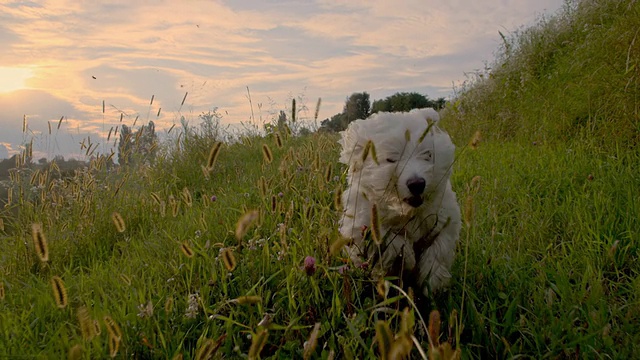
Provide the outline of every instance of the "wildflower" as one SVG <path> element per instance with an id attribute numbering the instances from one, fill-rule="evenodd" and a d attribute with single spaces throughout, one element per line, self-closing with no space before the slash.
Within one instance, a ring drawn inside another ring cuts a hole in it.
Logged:
<path id="1" fill-rule="evenodd" d="M 153 316 L 153 304 L 150 300 L 146 305 L 141 303 L 138 307 L 138 317 L 143 318 L 149 318 Z"/>
<path id="2" fill-rule="evenodd" d="M 211 202 L 213 202 L 217 201 L 217 197 L 216 195 L 212 195 L 210 199 Z"/>
<path id="3" fill-rule="evenodd" d="M 193 293 L 195 294 L 189 294 L 188 302 L 188 306 L 186 311 L 185 313 L 185 317 L 192 319 L 194 319 L 197 315 L 199 311 L 199 297 L 198 293 Z"/>
<path id="4" fill-rule="evenodd" d="M 311 276 L 315 273 L 316 269 L 316 265 L 315 267 L 316 262 L 315 258 L 311 256 L 306 256 L 304 260 L 304 269 L 306 273 L 309 276 Z"/>

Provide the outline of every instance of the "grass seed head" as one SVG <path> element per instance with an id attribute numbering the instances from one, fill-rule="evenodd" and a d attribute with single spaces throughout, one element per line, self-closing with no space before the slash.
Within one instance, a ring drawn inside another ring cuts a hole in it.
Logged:
<path id="1" fill-rule="evenodd" d="M 253 210 L 246 213 L 239 219 L 237 224 L 235 233 L 236 239 L 240 242 L 247 232 L 249 228 L 255 221 L 259 217 L 259 213 L 257 210 Z"/>
<path id="2" fill-rule="evenodd" d="M 53 276 L 51 280 L 52 289 L 53 291 L 54 299 L 58 308 L 65 308 L 68 304 L 68 297 L 67 290 L 62 279 L 57 276 Z"/>
<path id="3" fill-rule="evenodd" d="M 122 332 L 119 326 L 110 316 L 106 315 L 103 318 L 104 323 L 110 336 L 115 338 L 119 340 L 122 339 Z"/>
<path id="4" fill-rule="evenodd" d="M 49 259 L 49 255 L 48 244 L 46 239 L 42 230 L 42 225 L 33 223 L 32 226 L 32 234 L 35 250 L 38 257 L 42 262 L 47 262 Z"/>
<path id="5" fill-rule="evenodd" d="M 341 183 L 340 185 L 339 183 L 334 192 L 334 199 L 333 197 L 334 203 L 334 207 L 336 211 L 342 210 L 342 195 L 343 191 Z"/>
<path id="6" fill-rule="evenodd" d="M 273 161 L 273 156 L 272 152 L 270 148 L 267 144 L 263 144 L 262 146 L 262 150 L 264 161 L 269 164 Z"/>
<path id="7" fill-rule="evenodd" d="M 282 138 L 279 132 L 276 132 L 275 135 L 275 139 L 276 145 L 278 148 L 282 148 L 283 147 L 283 143 Z"/>
<path id="8" fill-rule="evenodd" d="M 426 120 L 428 125 L 427 127 L 421 135 L 418 140 L 418 143 L 421 143 L 435 125 L 435 123 L 432 119 L 428 118 Z"/>
<path id="9" fill-rule="evenodd" d="M 83 357 L 83 349 L 81 344 L 76 344 L 69 349 L 68 355 L 68 359 L 71 360 L 81 360 Z"/>
<path id="10" fill-rule="evenodd" d="M 400 336 L 393 342 L 390 349 L 388 353 L 388 359 L 405 359 L 409 358 L 413 345 L 410 336 Z"/>
<path id="11" fill-rule="evenodd" d="M 382 276 L 378 281 L 377 284 L 376 289 L 378 293 L 378 295 L 386 299 L 390 288 L 389 281 L 384 279 Z"/>
<path id="12" fill-rule="evenodd" d="M 385 321 L 378 320 L 375 325 L 376 333 L 375 337 L 378 343 L 379 351 L 382 359 L 388 359 L 388 354 L 391 349 L 391 346 L 393 343 L 394 338 L 388 323 Z"/>
<path id="13" fill-rule="evenodd" d="M 439 343 L 440 325 L 441 325 L 440 314 L 437 310 L 433 310 L 430 314 L 429 319 L 429 323 L 428 327 L 430 347 L 438 347 Z"/>
<path id="14" fill-rule="evenodd" d="M 110 335 L 108 341 L 109 349 L 109 353 L 111 358 L 115 358 L 117 356 L 119 349 L 121 339 Z"/>
<path id="15" fill-rule="evenodd" d="M 99 321 L 94 319 L 93 321 L 94 331 L 94 332 L 96 336 L 100 336 L 101 334 L 101 328 L 100 323 Z"/>
<path id="16" fill-rule="evenodd" d="M 187 187 L 184 187 L 181 193 L 182 197 L 182 198 L 184 202 L 187 207 L 191 207 L 193 202 L 191 193 Z"/>
<path id="17" fill-rule="evenodd" d="M 259 355 L 265 345 L 267 341 L 268 335 L 268 330 L 263 328 L 256 332 L 252 338 L 252 342 L 251 346 L 249 350 L 248 357 L 250 360 L 259 358 Z"/>
<path id="18" fill-rule="evenodd" d="M 194 256 L 194 252 L 193 251 L 190 247 L 186 241 L 182 243 L 180 248 L 182 252 L 186 257 L 191 258 Z"/>
<path id="19" fill-rule="evenodd" d="M 292 122 L 295 122 L 296 120 L 297 111 L 296 110 L 296 100 L 294 97 L 292 100 L 292 114 L 291 118 Z"/>
<path id="20" fill-rule="evenodd" d="M 304 344 L 303 359 L 307 360 L 311 357 L 314 352 L 317 345 L 319 335 L 321 326 L 321 323 L 317 322 L 314 327 L 308 339 Z"/>
<path id="21" fill-rule="evenodd" d="M 152 191 L 150 195 L 154 201 L 157 205 L 160 205 L 161 201 L 161 200 L 158 194 Z"/>
<path id="22" fill-rule="evenodd" d="M 332 180 L 332 164 L 328 164 L 325 170 L 324 174 L 325 182 L 328 183 Z"/>
<path id="23" fill-rule="evenodd" d="M 227 248 L 223 250 L 221 254 L 224 265 L 226 269 L 230 272 L 234 270 L 237 264 L 235 257 L 232 250 L 229 248 Z"/>
<path id="24" fill-rule="evenodd" d="M 252 296 L 249 295 L 245 296 L 241 296 L 234 300 L 236 302 L 241 305 L 248 305 L 257 304 L 262 302 L 262 298 L 259 296 L 254 295 Z"/>
<path id="25" fill-rule="evenodd" d="M 319 114 L 321 103 L 321 98 L 318 98 L 318 99 L 315 110 L 314 115 L 314 120 L 317 121 Z"/>
<path id="26" fill-rule="evenodd" d="M 173 297 L 168 297 L 165 302 L 164 309 L 167 314 L 171 313 L 173 309 L 174 300 Z"/>
<path id="27" fill-rule="evenodd" d="M 376 204 L 373 204 L 371 208 L 371 231 L 372 237 L 374 241 L 377 245 L 381 244 L 383 239 L 382 238 L 380 227 L 380 220 Z"/>
<path id="28" fill-rule="evenodd" d="M 126 230 L 125 222 L 124 221 L 123 217 L 117 212 L 113 212 L 112 215 L 112 220 L 116 228 L 117 232 L 122 233 Z"/>
<path id="29" fill-rule="evenodd" d="M 477 149 L 481 141 L 481 134 L 480 130 L 477 130 L 474 134 L 470 142 L 469 143 L 469 147 L 473 150 Z"/>
<path id="30" fill-rule="evenodd" d="M 195 359 L 198 360 L 207 360 L 211 358 L 216 349 L 215 343 L 214 343 L 213 339 L 205 339 L 202 343 L 197 352 L 196 355 Z"/>
<path id="31" fill-rule="evenodd" d="M 413 313 L 408 306 L 402 311 L 400 327 L 399 335 L 409 337 L 414 334 L 413 333 L 414 328 L 415 324 L 415 318 Z"/>
<path id="32" fill-rule="evenodd" d="M 471 226 L 473 222 L 474 210 L 473 196 L 472 195 L 468 195 L 465 202 L 464 213 L 464 221 L 467 227 Z"/>
<path id="33" fill-rule="evenodd" d="M 213 169 L 220 153 L 222 142 L 216 142 L 211 148 L 207 162 L 207 168 L 210 172 Z"/>
<path id="34" fill-rule="evenodd" d="M 131 280 L 130 277 L 123 273 L 120 274 L 120 279 L 128 286 L 132 285 L 131 284 Z"/>
<path id="35" fill-rule="evenodd" d="M 372 159 L 376 165 L 379 165 L 376 148 L 375 149 L 375 145 L 370 139 L 366 144 L 363 153 L 362 158 L 362 162 L 364 163 L 370 154 Z"/>
<path id="36" fill-rule="evenodd" d="M 161 217 L 164 218 L 166 215 L 166 203 L 165 201 L 161 201 L 160 203 L 160 207 L 159 208 Z"/>
<path id="37" fill-rule="evenodd" d="M 261 197 L 266 197 L 266 196 L 268 189 L 266 179 L 265 180 L 264 176 L 261 176 L 258 183 L 259 190 Z"/>
<path id="38" fill-rule="evenodd" d="M 172 213 L 173 218 L 177 217 L 177 216 L 179 212 L 179 202 L 171 195 L 169 198 L 169 202 L 171 207 Z"/>
<path id="39" fill-rule="evenodd" d="M 76 312 L 82 336 L 85 341 L 90 341 L 95 335 L 95 329 L 93 321 L 90 316 L 89 312 L 86 306 L 80 306 Z"/>
<path id="40" fill-rule="evenodd" d="M 340 253 L 344 247 L 345 246 L 349 244 L 352 240 L 341 236 L 331 244 L 330 249 L 330 254 L 333 256 L 340 254 Z"/>
<path id="41" fill-rule="evenodd" d="M 4 300 L 5 297 L 5 293 L 4 282 L 0 281 L 0 301 Z"/>

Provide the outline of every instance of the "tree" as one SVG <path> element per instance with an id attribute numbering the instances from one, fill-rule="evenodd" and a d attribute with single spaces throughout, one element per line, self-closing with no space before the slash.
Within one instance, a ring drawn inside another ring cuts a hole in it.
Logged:
<path id="1" fill-rule="evenodd" d="M 343 112 L 321 121 L 320 131 L 338 132 L 346 129 L 347 126 L 353 121 L 359 119 L 365 119 L 369 117 L 371 108 L 370 100 L 370 96 L 366 91 L 361 93 L 352 93 L 346 100 L 343 108 Z"/>
<path id="2" fill-rule="evenodd" d="M 372 113 L 384 111 L 385 112 L 406 112 L 417 108 L 434 107 L 432 101 L 428 99 L 428 97 L 418 93 L 412 92 L 413 93 L 400 92 L 381 100 L 374 100 Z"/>
<path id="3" fill-rule="evenodd" d="M 345 127 L 351 122 L 358 119 L 366 119 L 370 114 L 371 107 L 370 100 L 370 96 L 366 91 L 361 93 L 354 93 L 350 95 L 347 99 L 344 107 L 343 112 L 346 116 L 345 119 L 347 123 Z"/>
<path id="4" fill-rule="evenodd" d="M 130 127 L 123 125 L 120 132 L 120 136 L 118 148 L 118 157 L 120 165 L 127 165 L 136 162 L 142 162 L 154 163 L 157 150 L 157 135 L 155 132 L 155 125 L 153 121 L 149 121 L 148 125 L 142 127 L 134 133 Z"/>
<path id="5" fill-rule="evenodd" d="M 118 157 L 120 165 L 125 165 L 129 164 L 132 157 L 132 145 L 133 141 L 132 136 L 132 132 L 131 128 L 123 124 L 120 131 L 120 135 L 118 149 Z"/>
<path id="6" fill-rule="evenodd" d="M 334 132 L 338 132 L 346 129 L 347 123 L 346 118 L 346 114 L 340 113 L 333 116 L 322 121 L 321 122 L 320 130 L 323 131 Z"/>

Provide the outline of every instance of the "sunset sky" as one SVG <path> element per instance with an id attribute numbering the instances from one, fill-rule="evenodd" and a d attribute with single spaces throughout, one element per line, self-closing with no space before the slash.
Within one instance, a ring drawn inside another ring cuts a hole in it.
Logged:
<path id="1" fill-rule="evenodd" d="M 34 157 L 72 156 L 81 159 L 80 142 L 90 136 L 93 143 L 100 143 L 99 150 L 108 153 L 115 139 L 106 146 L 106 136 L 110 128 L 123 124 L 131 125 L 138 115 L 137 127 L 153 120 L 159 133 L 164 133 L 183 116 L 194 124 L 198 114 L 217 107 L 225 124 L 251 121 L 251 108 L 247 94 L 249 88 L 256 121 L 270 121 L 278 110 L 289 110 L 292 97 L 300 98 L 310 111 L 299 116 L 312 118 L 317 99 L 322 98 L 318 122 L 341 111 L 346 97 L 353 92 L 368 91 L 373 101 L 400 91 L 416 91 L 432 98 L 452 96 L 453 85 L 465 80 L 465 72 L 472 72 L 491 60 L 501 41 L 498 31 L 508 35 L 523 25 L 531 25 L 541 14 L 554 14 L 562 5 L 564 0 L 451 0 L 447 1 L 417 0 L 382 1 L 356 0 L 278 1 L 274 0 L 220 1 L 13 1 L 0 0 L 0 158 L 19 152 L 22 144 L 34 139 Z M 23 134 L 23 118 L 26 114 L 28 130 Z"/>

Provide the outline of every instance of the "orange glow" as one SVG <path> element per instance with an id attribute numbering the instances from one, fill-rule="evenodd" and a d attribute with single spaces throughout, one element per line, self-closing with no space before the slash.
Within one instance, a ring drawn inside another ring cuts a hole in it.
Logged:
<path id="1" fill-rule="evenodd" d="M 22 68 L 0 67 L 0 93 L 4 93 L 22 89 L 26 88 L 26 80 L 32 77 L 32 71 L 26 68 Z"/>

